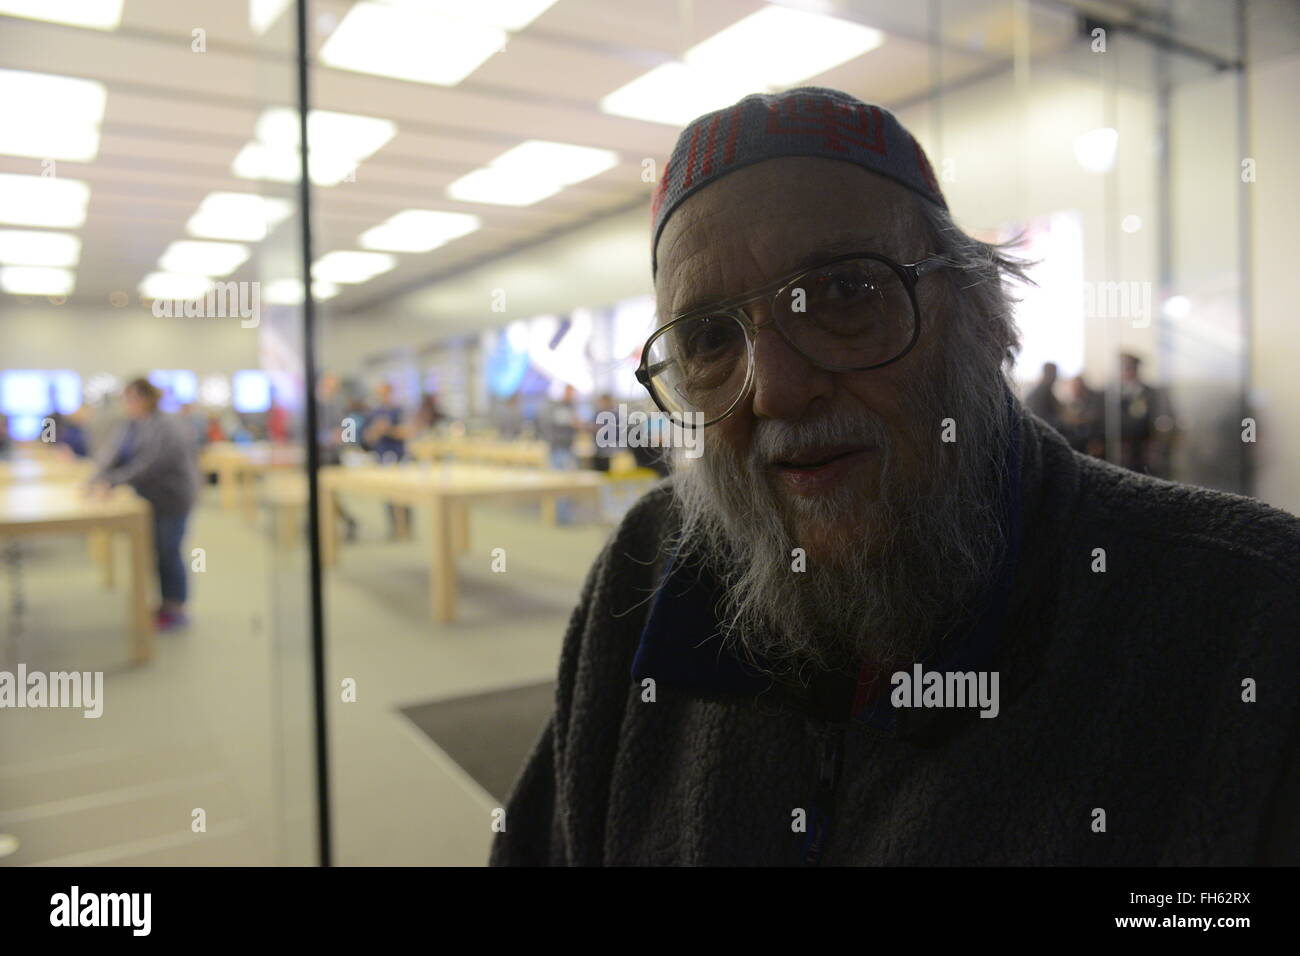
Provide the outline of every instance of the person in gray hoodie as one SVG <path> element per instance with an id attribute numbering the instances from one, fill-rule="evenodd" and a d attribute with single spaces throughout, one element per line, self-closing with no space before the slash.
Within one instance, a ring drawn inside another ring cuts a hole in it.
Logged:
<path id="1" fill-rule="evenodd" d="M 680 137 L 652 205 L 658 327 L 644 346 L 638 376 L 662 411 L 700 422 L 703 454 L 693 459 L 676 447 L 673 475 L 634 506 L 591 568 L 563 642 L 553 710 L 510 796 L 490 854 L 494 865 L 1226 865 L 1300 863 L 1300 598 L 1300 520 L 1248 498 L 1162 481 L 1080 455 L 1012 395 L 1007 371 L 1017 343 L 1008 283 L 1024 270 L 1005 250 L 970 238 L 953 223 L 922 150 L 891 114 L 834 90 L 803 89 L 752 98 L 695 121 Z"/>
<path id="2" fill-rule="evenodd" d="M 177 419 L 159 410 L 161 392 L 145 378 L 136 378 L 125 386 L 122 400 L 129 420 L 112 453 L 93 479 L 93 484 L 102 488 L 128 484 L 152 506 L 155 551 L 162 603 L 155 616 L 158 630 L 173 630 L 188 624 L 185 608 L 188 592 L 186 566 L 182 554 L 182 542 L 199 487 L 193 432 Z"/>

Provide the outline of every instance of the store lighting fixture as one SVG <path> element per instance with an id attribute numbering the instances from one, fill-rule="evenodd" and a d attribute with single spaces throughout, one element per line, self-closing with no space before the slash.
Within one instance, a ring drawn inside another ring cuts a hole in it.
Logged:
<path id="1" fill-rule="evenodd" d="M 0 14 L 108 31 L 116 30 L 120 25 L 125 0 L 0 0 Z"/>
<path id="2" fill-rule="evenodd" d="M 384 222 L 361 234 L 358 240 L 363 249 L 419 253 L 427 252 L 479 229 L 481 224 L 479 217 L 463 213 L 411 209 L 396 214 Z"/>
<path id="3" fill-rule="evenodd" d="M 294 212 L 293 204 L 286 200 L 257 195 L 214 191 L 202 200 L 196 213 L 187 221 L 186 230 L 192 236 L 204 238 L 254 242 L 263 240 L 268 232 Z"/>
<path id="4" fill-rule="evenodd" d="M 332 186 L 348 178 L 362 161 L 372 155 L 396 135 L 397 127 L 390 119 L 312 109 L 308 114 L 309 172 L 312 182 L 320 186 Z M 287 108 L 276 107 L 265 110 L 257 122 L 254 140 L 244 146 L 232 164 L 232 173 L 241 178 L 292 183 L 298 181 L 301 166 L 299 156 L 299 126 L 296 112 Z"/>
<path id="5" fill-rule="evenodd" d="M 165 272 L 217 277 L 228 275 L 249 259 L 250 252 L 247 246 L 235 243 L 187 240 L 171 242 L 158 261 L 159 268 Z"/>
<path id="6" fill-rule="evenodd" d="M 59 75 L 0 69 L 0 154 L 83 162 L 93 161 L 98 153 L 100 130 L 107 94 L 103 83 Z"/>
<path id="7" fill-rule="evenodd" d="M 539 140 L 529 140 L 498 156 L 485 167 L 475 170 L 451 183 L 447 189 L 448 197 L 462 201 L 515 206 L 527 206 L 553 195 L 565 187 L 592 177 L 616 165 L 619 159 L 614 151 Z"/>
<path id="8" fill-rule="evenodd" d="M 75 275 L 70 269 L 33 266 L 0 266 L 0 291 L 17 295 L 65 296 L 71 293 L 75 285 Z"/>
<path id="9" fill-rule="evenodd" d="M 13 230 L 0 230 L 0 264 L 53 267 L 71 267 L 77 265 L 81 248 L 81 239 L 77 236 L 66 233 Z"/>
<path id="10" fill-rule="evenodd" d="M 84 224 L 90 192 L 88 184 L 82 181 L 54 176 L 40 176 L 0 173 L 0 223 L 60 228 L 79 228 Z"/>
<path id="11" fill-rule="evenodd" d="M 396 267 L 397 259 L 388 253 L 341 250 L 328 253 L 313 264 L 311 272 L 313 280 L 324 280 L 329 282 L 346 284 L 363 283 Z"/>
<path id="12" fill-rule="evenodd" d="M 212 279 L 206 276 L 165 272 L 154 272 L 146 276 L 139 285 L 139 292 L 145 299 L 168 300 L 195 300 L 203 297 L 215 287 Z"/>

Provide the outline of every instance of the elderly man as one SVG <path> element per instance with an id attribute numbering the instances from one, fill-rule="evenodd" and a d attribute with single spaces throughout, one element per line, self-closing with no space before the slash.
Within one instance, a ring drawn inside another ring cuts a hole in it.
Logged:
<path id="1" fill-rule="evenodd" d="M 922 150 L 890 113 L 835 91 L 810 88 L 747 99 L 695 121 L 682 134 L 656 194 L 652 251 L 660 324 L 646 346 L 639 376 L 661 409 L 704 431 L 703 457 L 679 461 L 671 479 L 639 501 L 592 568 L 564 643 L 554 711 L 516 786 L 491 858 L 494 864 L 1233 864 L 1298 861 L 1297 696 L 1300 674 L 1296 588 L 1300 521 L 1244 498 L 1158 481 L 1082 457 L 1013 398 L 1004 372 L 1017 338 L 1002 277 L 1021 274 L 1014 259 L 956 229 Z"/>

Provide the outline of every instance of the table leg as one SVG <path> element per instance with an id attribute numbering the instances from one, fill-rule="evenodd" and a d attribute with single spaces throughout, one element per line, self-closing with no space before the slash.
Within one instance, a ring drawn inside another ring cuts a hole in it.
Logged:
<path id="1" fill-rule="evenodd" d="M 456 553 L 461 554 L 468 552 L 470 547 L 469 505 L 461 504 L 452 508 L 452 516 L 453 545 Z"/>
<path id="2" fill-rule="evenodd" d="M 137 663 L 146 663 L 151 659 L 154 649 L 154 624 L 149 608 L 149 590 L 153 575 L 154 560 L 151 529 L 148 516 L 140 516 L 132 525 L 129 531 L 132 571 L 131 577 L 130 632 L 132 639 L 132 659 Z"/>
<path id="3" fill-rule="evenodd" d="M 456 618 L 456 576 L 455 553 L 452 536 L 452 505 L 445 499 L 438 497 L 433 500 L 431 509 L 430 532 L 431 561 L 430 566 L 430 587 L 433 618 L 436 623 L 450 623 Z"/>
<path id="4" fill-rule="evenodd" d="M 543 523 L 551 526 L 555 526 L 557 522 L 556 495 L 548 495 L 542 498 L 541 505 L 541 518 Z"/>
<path id="5" fill-rule="evenodd" d="M 88 547 L 92 560 L 100 566 L 102 586 L 108 589 L 113 589 L 115 585 L 115 567 L 113 559 L 112 533 L 101 529 L 95 529 L 88 532 Z"/>
<path id="6" fill-rule="evenodd" d="M 240 490 L 240 502 L 244 519 L 246 525 L 253 525 L 255 518 L 255 493 L 254 489 L 256 474 L 249 468 L 241 469 L 239 486 Z"/>

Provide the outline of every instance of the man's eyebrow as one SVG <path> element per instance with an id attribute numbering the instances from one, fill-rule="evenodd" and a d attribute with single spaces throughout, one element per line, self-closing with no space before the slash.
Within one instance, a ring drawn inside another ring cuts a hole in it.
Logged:
<path id="1" fill-rule="evenodd" d="M 775 273 L 761 285 L 753 286 L 750 290 L 723 297 L 694 297 L 686 307 L 673 310 L 672 316 L 677 317 L 713 307 L 721 306 L 734 300 L 746 298 L 753 290 L 761 289 L 781 279 L 839 256 L 853 253 L 878 251 L 881 240 L 877 237 L 854 235 L 835 239 L 822 243 L 789 261 L 785 268 Z"/>

